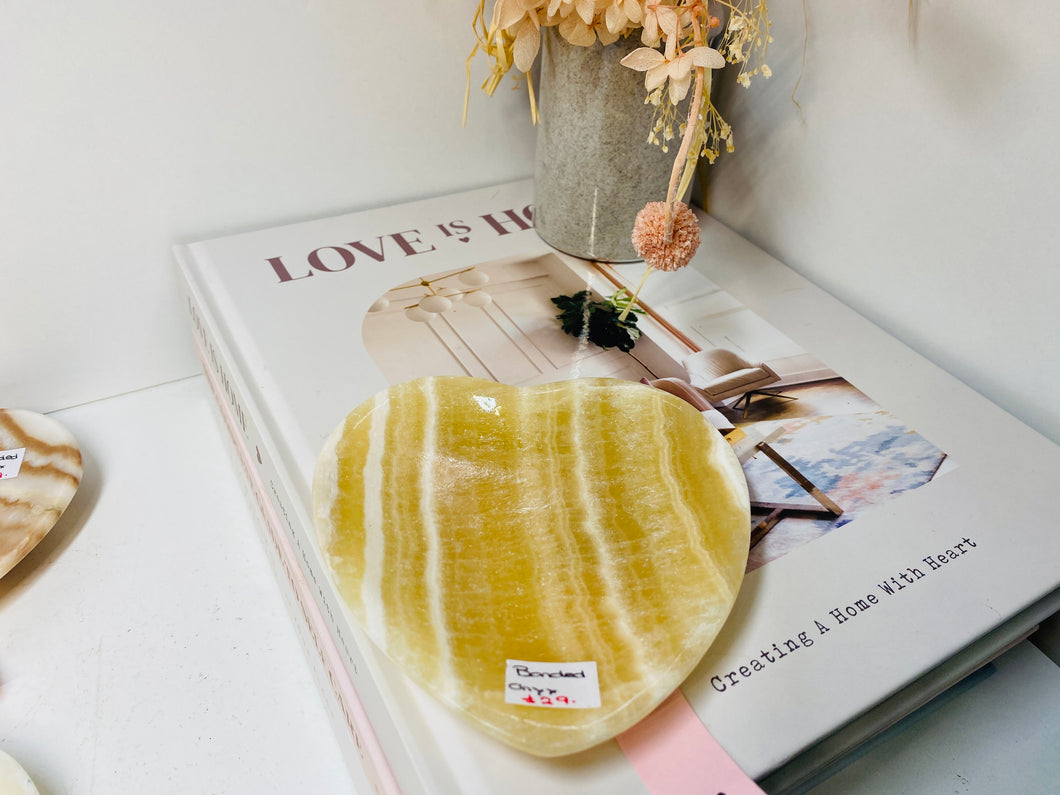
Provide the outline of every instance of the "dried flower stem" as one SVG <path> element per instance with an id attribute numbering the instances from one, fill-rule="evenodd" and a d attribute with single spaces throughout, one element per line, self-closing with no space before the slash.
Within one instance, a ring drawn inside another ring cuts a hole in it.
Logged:
<path id="1" fill-rule="evenodd" d="M 653 269 L 652 265 L 648 265 L 639 283 L 633 293 L 629 302 L 619 316 L 619 321 L 624 321 L 636 303 L 638 295 L 646 282 Z"/>
<path id="2" fill-rule="evenodd" d="M 688 118 L 680 147 L 674 161 L 666 201 L 666 215 L 665 240 L 668 245 L 672 241 L 673 221 L 673 212 L 678 185 L 684 172 L 696 126 L 702 103 L 706 68 L 696 66 L 695 71 L 695 79 L 692 98 L 689 107 Z M 703 41 L 701 27 L 698 20 L 693 24 L 694 32 L 694 46 L 702 46 Z"/>
<path id="3" fill-rule="evenodd" d="M 689 113 L 681 143 L 672 168 L 665 206 L 665 228 L 664 239 L 667 245 L 672 242 L 675 204 L 677 200 L 677 190 L 686 166 L 697 125 L 695 123 L 701 110 L 706 69 L 702 67 L 696 67 L 692 99 L 689 106 Z M 649 264 L 628 305 L 618 318 L 624 320 L 637 300 L 640 292 L 654 268 Z M 698 20 L 694 25 L 694 46 L 701 46 L 703 41 L 701 28 Z"/>

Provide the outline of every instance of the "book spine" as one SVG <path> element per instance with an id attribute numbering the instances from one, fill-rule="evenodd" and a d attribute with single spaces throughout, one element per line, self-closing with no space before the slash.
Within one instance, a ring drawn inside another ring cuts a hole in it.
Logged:
<path id="1" fill-rule="evenodd" d="M 251 405 L 224 347 L 212 329 L 209 314 L 188 282 L 185 297 L 192 323 L 194 340 L 202 369 L 232 444 L 230 450 L 239 463 L 243 483 L 256 509 L 255 517 L 268 557 L 272 565 L 316 681 L 359 790 L 366 788 L 380 795 L 390 795 L 402 792 L 354 681 L 355 675 L 362 689 L 365 683 L 345 641 L 345 655 L 337 648 L 335 625 L 324 617 L 329 608 L 322 606 L 304 568 L 306 555 L 295 552 L 302 544 L 281 516 L 289 516 L 277 486 L 278 477 L 270 448 L 261 434 Z"/>

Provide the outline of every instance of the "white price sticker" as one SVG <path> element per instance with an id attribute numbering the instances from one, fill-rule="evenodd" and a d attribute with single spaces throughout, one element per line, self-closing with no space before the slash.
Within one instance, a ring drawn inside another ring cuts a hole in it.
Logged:
<path id="1" fill-rule="evenodd" d="M 18 448 L 16 449 L 0 451 L 0 479 L 10 479 L 18 476 L 24 457 L 26 448 Z"/>
<path id="2" fill-rule="evenodd" d="M 592 661 L 586 662 L 536 662 L 516 660 L 507 660 L 505 682 L 505 703 L 551 708 L 587 709 L 600 707 L 600 694 L 596 663 Z"/>

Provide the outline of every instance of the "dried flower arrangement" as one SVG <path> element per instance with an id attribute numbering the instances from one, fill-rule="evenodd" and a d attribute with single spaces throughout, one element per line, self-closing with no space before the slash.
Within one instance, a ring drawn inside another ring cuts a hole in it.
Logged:
<path id="1" fill-rule="evenodd" d="M 648 265 L 642 285 L 653 269 L 674 270 L 688 264 L 699 245 L 699 228 L 693 212 L 676 197 L 685 195 L 700 156 L 712 164 L 723 149 L 733 151 L 733 132 L 710 100 L 710 71 L 732 63 L 739 67 L 737 81 L 746 87 L 755 75 L 771 76 L 765 58 L 770 38 L 767 0 L 495 0 L 488 23 L 485 13 L 486 0 L 480 0 L 473 21 L 477 42 L 468 59 L 469 86 L 471 60 L 481 51 L 487 55 L 492 69 L 482 88 L 490 96 L 513 67 L 527 83 L 532 117 L 536 124 L 537 111 L 530 71 L 539 53 L 541 27 L 556 27 L 563 39 L 575 46 L 607 45 L 639 31 L 642 46 L 623 58 L 622 65 L 645 73 L 645 101 L 656 108 L 646 140 L 668 152 L 671 140 L 681 135 L 665 200 L 649 203 L 637 216 L 632 235 L 635 249 Z M 687 109 L 680 108 L 692 89 Z"/>

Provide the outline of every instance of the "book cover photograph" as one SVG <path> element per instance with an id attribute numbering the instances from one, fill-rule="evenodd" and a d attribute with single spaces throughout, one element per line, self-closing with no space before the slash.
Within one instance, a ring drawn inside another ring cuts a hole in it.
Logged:
<path id="1" fill-rule="evenodd" d="M 707 774 L 706 760 L 728 759 L 769 792 L 794 791 L 867 739 L 991 659 L 1056 607 L 1058 541 L 1033 522 L 1045 506 L 1047 472 L 1060 465 L 1056 448 L 753 245 L 701 213 L 703 244 L 689 268 L 646 276 L 643 263 L 609 264 L 563 255 L 532 231 L 531 183 L 517 183 L 195 243 L 177 249 L 196 344 L 262 522 L 267 545 L 340 734 L 350 738 L 351 759 L 379 792 L 663 792 Z"/>
<path id="2" fill-rule="evenodd" d="M 946 454 L 697 271 L 687 270 L 653 276 L 664 292 L 657 302 L 639 298 L 633 318 L 642 317 L 626 350 L 593 342 L 585 323 L 566 334 L 557 314 L 565 299 L 572 301 L 577 319 L 618 294 L 630 295 L 636 286 L 610 264 L 565 258 L 551 252 L 540 257 L 471 264 L 453 271 L 425 274 L 385 291 L 371 306 L 360 329 L 365 350 L 391 385 L 426 375 L 463 375 L 523 386 L 580 377 L 620 378 L 653 386 L 690 403 L 731 439 L 741 457 L 755 519 L 750 570 L 853 520 L 860 513 L 925 484 L 954 465 Z"/>

